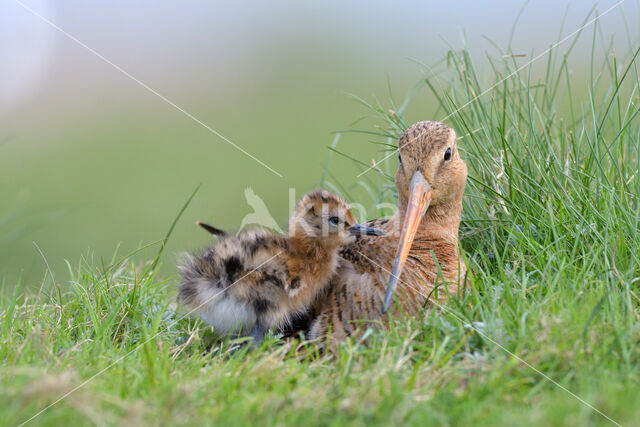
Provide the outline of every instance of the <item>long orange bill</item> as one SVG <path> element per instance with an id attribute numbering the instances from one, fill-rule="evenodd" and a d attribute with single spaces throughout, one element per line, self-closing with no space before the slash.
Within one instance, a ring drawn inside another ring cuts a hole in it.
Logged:
<path id="1" fill-rule="evenodd" d="M 403 269 L 414 238 L 423 216 L 428 208 L 431 200 L 432 194 L 431 187 L 418 170 L 413 175 L 410 185 L 410 193 L 401 235 L 391 275 L 383 303 L 382 312 L 385 313 L 389 308 L 394 292 Z"/>

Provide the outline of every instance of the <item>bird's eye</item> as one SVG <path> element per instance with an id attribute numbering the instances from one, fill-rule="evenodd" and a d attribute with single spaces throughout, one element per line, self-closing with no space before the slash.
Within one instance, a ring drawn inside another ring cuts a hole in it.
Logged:
<path id="1" fill-rule="evenodd" d="M 335 216 L 329 218 L 329 222 L 333 225 L 338 225 L 340 221 L 339 217 Z"/>
<path id="2" fill-rule="evenodd" d="M 399 151 L 398 154 L 399 163 L 402 164 L 402 159 Z"/>
<path id="3" fill-rule="evenodd" d="M 451 152 L 451 148 L 447 148 L 447 149 L 444 155 L 444 159 L 445 161 L 449 161 L 451 158 L 452 153 Z"/>

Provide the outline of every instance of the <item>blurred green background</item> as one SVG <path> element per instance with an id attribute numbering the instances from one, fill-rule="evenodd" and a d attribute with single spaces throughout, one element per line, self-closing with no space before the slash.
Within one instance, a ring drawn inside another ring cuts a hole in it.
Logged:
<path id="1" fill-rule="evenodd" d="M 74 265 L 82 254 L 93 252 L 97 258 L 110 259 L 118 246 L 120 255 L 162 238 L 183 203 L 199 182 L 203 186 L 179 223 L 165 253 L 162 267 L 164 274 L 173 274 L 176 253 L 204 246 L 209 238 L 192 224 L 199 218 L 224 228 L 236 228 L 250 209 L 243 192 L 249 186 L 263 199 L 278 222 L 285 225 L 289 208 L 289 188 L 295 188 L 297 197 L 318 184 L 334 131 L 355 128 L 372 129 L 372 122 L 352 123 L 369 112 L 349 98 L 349 93 L 386 103 L 390 90 L 399 101 L 422 77 L 447 72 L 446 51 L 467 46 L 481 58 L 499 55 L 492 42 L 523 55 L 522 64 L 580 26 L 595 3 L 541 0 L 526 6 L 521 1 L 397 2 L 326 2 L 307 4 L 291 1 L 268 2 L 108 2 L 99 4 L 76 1 L 23 1 L 25 5 L 219 132 L 282 175 L 277 176 L 18 4 L 10 1 L 0 4 L 0 276 L 6 285 L 39 286 L 46 267 L 33 242 L 41 248 L 59 280 L 66 280 L 65 258 Z M 638 2 L 628 1 L 601 18 L 602 35 L 626 53 L 628 44 L 625 25 L 637 22 Z M 338 148 L 366 162 L 384 156 L 366 135 L 343 134 Z M 575 88 L 587 88 L 586 77 L 591 49 L 590 37 L 585 37 L 572 56 Z M 419 90 L 406 116 L 411 121 L 436 119 L 427 90 Z M 345 187 L 355 184 L 357 172 L 350 161 L 334 156 L 330 170 Z M 599 4 L 601 13 L 617 2 L 605 1 Z M 628 32 L 637 38 L 635 25 Z"/>

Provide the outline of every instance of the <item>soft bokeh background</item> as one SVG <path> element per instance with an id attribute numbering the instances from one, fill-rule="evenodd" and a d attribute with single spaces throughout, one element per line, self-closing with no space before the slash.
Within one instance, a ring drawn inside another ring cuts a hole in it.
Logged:
<path id="1" fill-rule="evenodd" d="M 226 228 L 237 228 L 243 216 L 252 211 L 243 197 L 245 188 L 252 187 L 280 223 L 287 221 L 290 187 L 299 195 L 318 184 L 334 131 L 345 129 L 367 112 L 347 95 L 352 92 L 369 100 L 389 98 L 387 80 L 398 99 L 424 75 L 446 71 L 446 50 L 468 46 L 478 60 L 499 54 L 487 38 L 505 48 L 511 43 L 512 52 L 532 57 L 558 40 L 564 19 L 564 36 L 578 29 L 595 3 L 567 1 L 537 0 L 526 6 L 512 35 L 511 30 L 524 3 L 519 1 L 395 2 L 223 2 L 108 1 L 104 2 L 24 0 L 24 4 L 105 58 L 249 152 L 283 176 L 277 176 L 121 72 L 12 1 L 0 2 L 0 278 L 12 288 L 19 277 L 23 286 L 35 286 L 41 282 L 46 267 L 33 242 L 37 242 L 60 281 L 66 277 L 65 258 L 74 263 L 85 253 L 109 260 L 118 246 L 121 254 L 162 238 L 179 209 L 198 182 L 204 185 L 176 228 L 163 260 L 164 273 L 171 274 L 176 253 L 204 245 L 209 238 L 192 224 L 198 218 Z M 627 26 L 633 38 L 637 36 L 638 4 L 628 0 L 600 20 L 602 35 L 627 52 Z M 365 161 L 382 155 L 366 136 L 344 134 L 339 148 Z M 589 34 L 578 46 L 571 61 L 576 87 L 587 89 L 585 76 L 591 50 Z M 419 91 L 407 114 L 410 121 L 436 119 L 427 90 Z M 335 157 L 330 170 L 345 186 L 355 183 L 357 172 L 349 161 Z M 598 7 L 601 13 L 617 2 L 601 1 Z M 371 128 L 366 121 L 355 127 Z"/>

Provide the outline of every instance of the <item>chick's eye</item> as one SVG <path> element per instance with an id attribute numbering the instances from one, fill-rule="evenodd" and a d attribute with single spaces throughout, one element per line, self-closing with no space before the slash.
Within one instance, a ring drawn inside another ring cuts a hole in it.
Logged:
<path id="1" fill-rule="evenodd" d="M 447 149 L 444 155 L 444 159 L 445 161 L 449 161 L 451 158 L 452 153 L 451 152 L 451 148 L 447 148 Z"/>
<path id="2" fill-rule="evenodd" d="M 340 221 L 339 217 L 335 216 L 329 218 L 329 222 L 333 225 L 338 225 Z"/>

